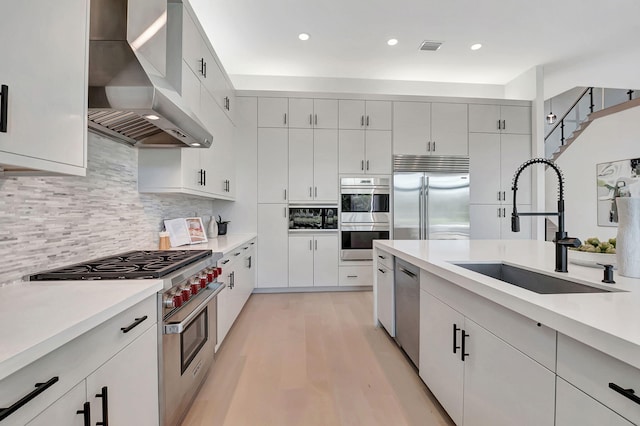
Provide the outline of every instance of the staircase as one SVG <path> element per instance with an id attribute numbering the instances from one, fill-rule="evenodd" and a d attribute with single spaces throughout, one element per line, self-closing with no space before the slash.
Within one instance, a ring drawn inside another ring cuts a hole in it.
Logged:
<path id="1" fill-rule="evenodd" d="M 553 151 L 549 157 L 554 162 L 584 131 L 596 119 L 623 111 L 640 105 L 640 97 L 633 97 L 636 91 L 632 90 L 627 91 L 628 100 L 598 110 L 594 110 L 593 87 L 587 87 L 557 123 L 545 137 L 545 144 L 551 141 L 555 138 L 558 148 Z M 584 99 L 589 99 L 589 112 L 569 136 L 565 138 L 564 135 L 565 121 L 569 115 L 578 105 Z"/>

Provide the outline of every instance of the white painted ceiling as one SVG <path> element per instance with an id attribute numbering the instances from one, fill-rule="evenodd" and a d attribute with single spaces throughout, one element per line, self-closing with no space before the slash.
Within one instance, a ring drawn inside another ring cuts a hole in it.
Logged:
<path id="1" fill-rule="evenodd" d="M 348 78 L 469 83 L 504 84 L 534 66 L 577 60 L 582 57 L 635 46 L 640 39 L 640 0 L 630 0 L 387 0 L 190 0 L 228 74 Z M 417 49 L 423 40 L 444 41 L 440 51 L 424 52 Z M 300 41 L 297 36 L 302 32 L 310 33 L 310 41 Z M 400 40 L 396 46 L 390 47 L 386 42 L 390 37 Z M 470 45 L 481 42 L 484 48 L 471 52 Z"/>

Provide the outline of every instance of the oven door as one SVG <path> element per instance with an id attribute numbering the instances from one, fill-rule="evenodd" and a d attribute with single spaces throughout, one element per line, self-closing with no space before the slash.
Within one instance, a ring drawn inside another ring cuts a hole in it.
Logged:
<path id="1" fill-rule="evenodd" d="M 202 291 L 186 305 L 163 321 L 162 350 L 162 374 L 160 384 L 162 423 L 165 426 L 178 424 L 191 403 L 214 360 L 214 350 L 217 338 L 217 294 L 225 287 L 221 286 L 216 289 L 206 289 Z"/>
<path id="2" fill-rule="evenodd" d="M 373 240 L 389 239 L 389 224 L 345 224 L 343 223 L 341 227 L 341 260 L 372 260 L 372 254 Z"/>

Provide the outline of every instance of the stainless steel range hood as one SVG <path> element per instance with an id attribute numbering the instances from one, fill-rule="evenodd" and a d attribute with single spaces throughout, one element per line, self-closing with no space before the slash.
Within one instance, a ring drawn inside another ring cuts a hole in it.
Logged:
<path id="1" fill-rule="evenodd" d="M 213 136 L 185 105 L 181 96 L 150 63 L 144 56 L 136 52 L 127 39 L 127 33 L 130 27 L 128 20 L 128 0 L 91 0 L 91 16 L 89 58 L 88 123 L 90 130 L 119 140 L 138 147 L 210 147 Z"/>

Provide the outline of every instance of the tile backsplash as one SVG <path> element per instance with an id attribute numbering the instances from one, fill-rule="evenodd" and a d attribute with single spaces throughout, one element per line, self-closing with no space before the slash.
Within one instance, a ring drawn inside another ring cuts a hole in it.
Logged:
<path id="1" fill-rule="evenodd" d="M 88 168 L 86 177 L 0 177 L 0 285 L 22 282 L 22 277 L 36 272 L 90 259 L 137 249 L 156 249 L 162 219 L 197 215 L 205 218 L 212 214 L 213 201 L 181 195 L 151 194 L 140 194 L 137 190 L 138 162 L 136 149 L 90 133 L 88 140 Z"/>

